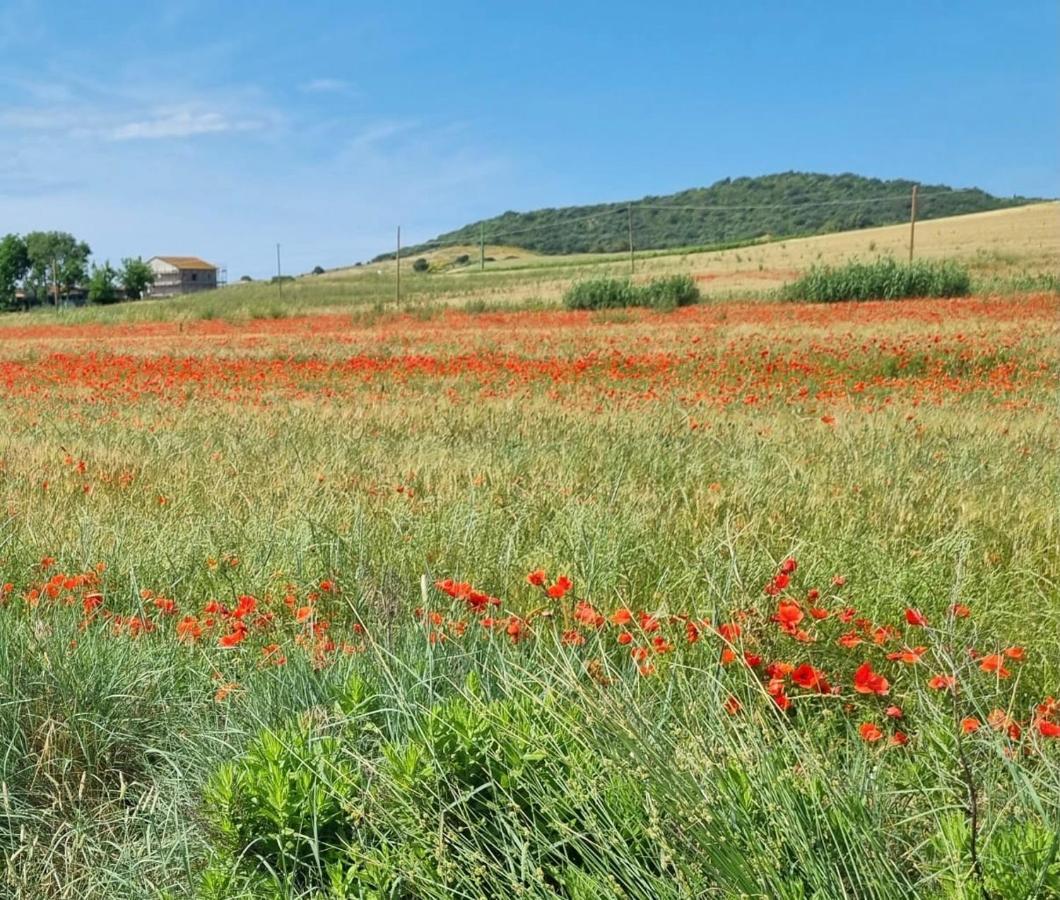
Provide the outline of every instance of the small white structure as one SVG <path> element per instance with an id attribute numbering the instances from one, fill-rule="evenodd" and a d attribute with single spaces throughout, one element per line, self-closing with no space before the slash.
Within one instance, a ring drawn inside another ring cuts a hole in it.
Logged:
<path id="1" fill-rule="evenodd" d="M 155 280 L 148 290 L 148 295 L 152 297 L 164 297 L 215 289 L 218 285 L 218 267 L 197 257 L 187 256 L 155 256 L 148 260 L 148 264 L 155 275 Z"/>

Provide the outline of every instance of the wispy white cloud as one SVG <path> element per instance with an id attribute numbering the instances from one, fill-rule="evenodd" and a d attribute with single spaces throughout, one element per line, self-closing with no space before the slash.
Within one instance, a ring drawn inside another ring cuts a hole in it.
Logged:
<path id="1" fill-rule="evenodd" d="M 119 141 L 146 139 L 183 138 L 199 135 L 259 130 L 267 126 L 263 119 L 243 118 L 234 118 L 218 111 L 198 111 L 188 108 L 160 109 L 148 118 L 126 122 L 107 130 L 105 134 L 110 140 Z"/>
<path id="2" fill-rule="evenodd" d="M 353 87 L 347 82 L 340 79 L 325 77 L 316 78 L 299 85 L 299 90 L 306 93 L 323 93 L 350 94 L 354 93 Z"/>

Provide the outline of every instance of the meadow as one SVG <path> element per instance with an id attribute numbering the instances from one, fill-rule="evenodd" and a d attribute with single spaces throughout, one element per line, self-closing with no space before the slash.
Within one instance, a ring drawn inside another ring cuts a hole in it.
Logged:
<path id="1" fill-rule="evenodd" d="M 0 544 L 0 840 L 3 890 L 16 897 L 1031 897 L 1060 895 L 1060 303 L 1055 292 L 830 305 L 725 301 L 672 310 L 561 311 L 541 303 L 467 309 L 462 294 L 396 312 L 366 286 L 355 300 L 309 302 L 269 315 L 262 299 L 231 315 L 195 315 L 226 296 L 122 308 L 8 317 L 0 328 Z"/>

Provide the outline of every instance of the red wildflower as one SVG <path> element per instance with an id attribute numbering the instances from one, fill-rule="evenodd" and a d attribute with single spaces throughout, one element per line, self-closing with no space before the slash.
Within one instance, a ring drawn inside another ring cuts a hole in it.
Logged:
<path id="1" fill-rule="evenodd" d="M 908 735 L 904 732 L 899 730 L 893 734 L 890 740 L 890 744 L 893 746 L 905 746 L 909 740 Z"/>
<path id="2" fill-rule="evenodd" d="M 865 722 L 859 728 L 859 732 L 861 739 L 867 742 L 876 742 L 883 738 L 883 733 L 876 724 L 869 722 Z"/>
<path id="3" fill-rule="evenodd" d="M 617 610 L 610 618 L 611 624 L 622 626 L 630 624 L 632 621 L 632 613 L 626 608 L 624 607 Z"/>
<path id="4" fill-rule="evenodd" d="M 893 705 L 886 708 L 885 713 L 886 716 L 897 719 L 903 717 L 903 712 L 900 707 Z"/>
<path id="5" fill-rule="evenodd" d="M 874 672 L 870 662 L 864 662 L 856 671 L 854 677 L 854 687 L 857 692 L 869 694 L 887 695 L 889 687 L 889 683 L 885 677 Z"/>
<path id="6" fill-rule="evenodd" d="M 917 609 L 911 608 L 907 608 L 905 612 L 905 617 L 908 624 L 912 626 L 927 626 L 928 623 L 926 617 Z"/>
<path id="7" fill-rule="evenodd" d="M 966 618 L 970 616 L 971 612 L 969 607 L 960 603 L 956 603 L 950 606 L 950 613 L 956 618 Z"/>
<path id="8" fill-rule="evenodd" d="M 940 691 L 953 688 L 956 683 L 956 679 L 954 676 L 945 674 L 936 674 L 929 679 L 927 683 L 929 688 Z"/>
<path id="9" fill-rule="evenodd" d="M 527 581 L 530 585 L 538 587 L 543 587 L 547 578 L 546 572 L 540 569 L 530 572 L 527 576 Z"/>
<path id="10" fill-rule="evenodd" d="M 1054 723 L 1045 719 L 1038 719 L 1036 723 L 1037 730 L 1042 737 L 1049 738 L 1060 738 L 1060 724 Z"/>
<path id="11" fill-rule="evenodd" d="M 618 635 L 617 642 L 622 645 L 627 645 L 631 643 L 633 638 L 632 634 L 628 632 L 623 632 Z"/>
<path id="12" fill-rule="evenodd" d="M 566 575 L 561 575 L 552 586 L 548 588 L 548 597 L 555 599 L 561 599 L 568 593 L 573 586 L 572 582 Z"/>
<path id="13" fill-rule="evenodd" d="M 985 672 L 994 673 L 1000 678 L 1008 678 L 1011 673 L 1004 665 L 1004 657 L 1000 654 L 991 654 L 983 658 L 980 665 L 980 669 Z"/>
<path id="14" fill-rule="evenodd" d="M 828 692 L 828 684 L 823 672 L 808 664 L 804 663 L 795 668 L 791 673 L 791 681 L 804 689 L 817 690 L 823 693 Z"/>
<path id="15" fill-rule="evenodd" d="M 734 715 L 742 710 L 742 704 L 738 698 L 733 695 L 729 695 L 723 705 L 724 711 L 730 715 Z"/>
<path id="16" fill-rule="evenodd" d="M 981 727 L 981 723 L 976 717 L 966 717 L 961 720 L 960 726 L 963 734 L 970 734 L 976 732 Z"/>

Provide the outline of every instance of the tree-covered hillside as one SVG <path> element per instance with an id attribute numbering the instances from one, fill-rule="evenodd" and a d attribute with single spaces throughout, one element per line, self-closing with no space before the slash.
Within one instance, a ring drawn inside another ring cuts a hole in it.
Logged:
<path id="1" fill-rule="evenodd" d="M 705 188 L 698 188 L 664 196 L 650 196 L 637 201 L 543 209 L 524 213 L 510 212 L 440 235 L 436 240 L 406 250 L 410 254 L 447 244 L 476 244 L 483 235 L 486 243 L 513 245 L 548 254 L 622 251 L 629 247 L 629 220 L 626 207 L 631 205 L 635 247 L 640 250 L 721 244 L 763 238 L 813 234 L 900 223 L 910 217 L 911 180 L 883 180 L 850 174 L 834 175 L 790 172 L 766 176 L 725 179 Z M 933 218 L 983 211 L 1034 202 L 1034 198 L 998 198 L 978 189 L 955 189 L 942 185 L 921 185 L 917 218 Z"/>

